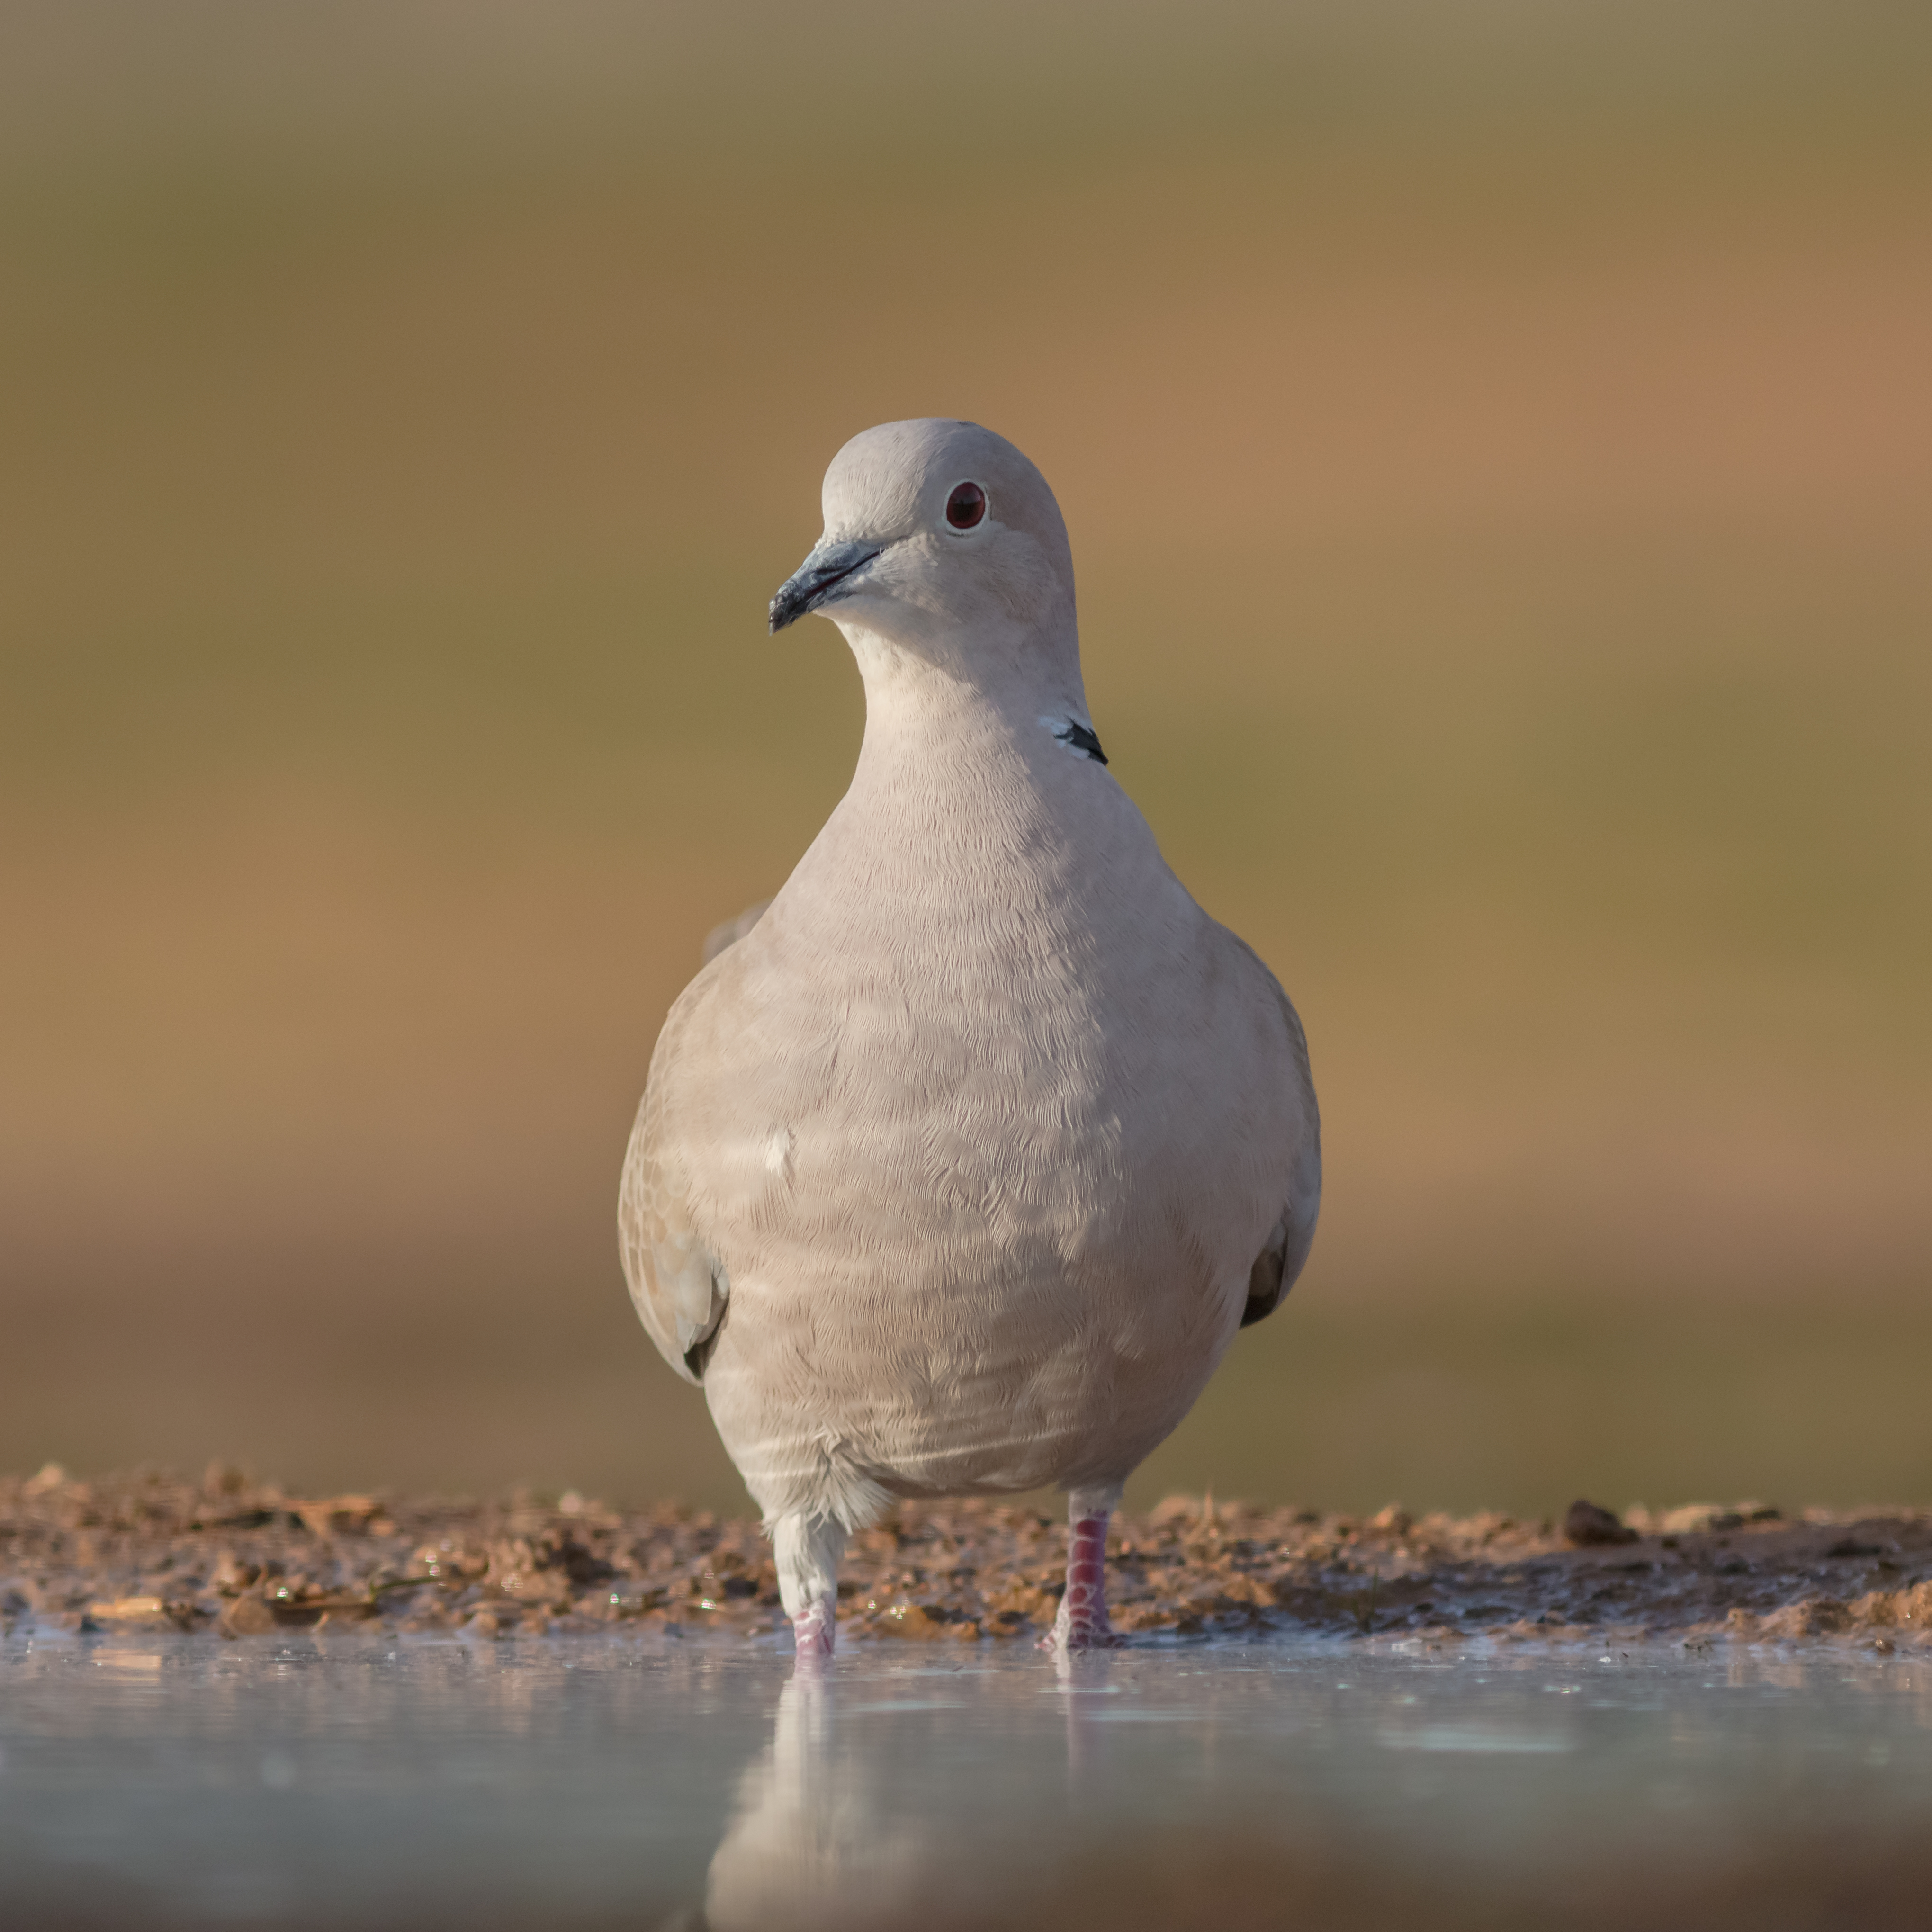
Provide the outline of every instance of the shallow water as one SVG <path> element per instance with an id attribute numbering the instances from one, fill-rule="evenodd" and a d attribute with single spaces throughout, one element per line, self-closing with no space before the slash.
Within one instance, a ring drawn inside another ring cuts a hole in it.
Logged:
<path id="1" fill-rule="evenodd" d="M 1100 1861 L 1113 1876 L 1186 1865 L 1222 1871 L 1253 1854 L 1288 1870 L 1319 1863 L 1430 1888 L 1563 1882 L 1566 1874 L 1694 1870 L 1773 1856 L 1793 1842 L 1910 1845 L 1932 1829 L 1932 1660 L 1835 1649 L 1410 1648 L 1321 1643 L 1172 1644 L 1060 1662 L 1035 1652 L 854 1645 L 822 1678 L 798 1678 L 779 1649 L 633 1639 L 369 1640 L 328 1633 L 305 1639 L 18 1637 L 0 1646 L 0 1921 L 182 1924 L 651 1924 L 683 1910 L 716 1928 L 990 1921 Z"/>

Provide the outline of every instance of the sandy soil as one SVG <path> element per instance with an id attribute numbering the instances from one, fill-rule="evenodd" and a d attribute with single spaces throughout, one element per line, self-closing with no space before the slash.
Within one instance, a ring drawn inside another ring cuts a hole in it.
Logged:
<path id="1" fill-rule="evenodd" d="M 217 1465 L 198 1484 L 151 1472 L 81 1482 L 51 1465 L 32 1478 L 0 1479 L 0 1620 L 80 1628 L 165 1625 L 240 1636 L 362 1622 L 401 1630 L 464 1629 L 480 1637 L 628 1626 L 641 1631 L 767 1636 L 784 1627 L 767 1548 L 756 1526 L 668 1506 L 627 1514 L 575 1495 L 474 1503 L 359 1496 L 300 1498 Z M 1752 1504 L 1633 1513 L 1628 1522 L 1580 1502 L 1560 1524 L 1383 1511 L 1367 1520 L 1172 1497 L 1143 1517 L 1118 1519 L 1108 1555 L 1115 1624 L 1125 1634 L 1178 1636 L 1294 1632 L 1352 1638 L 1755 1641 L 1827 1639 L 1879 1649 L 1932 1648 L 1932 1510 L 1805 1511 L 1797 1520 Z M 1033 1637 L 1052 1622 L 1065 1562 L 1064 1526 L 1032 1510 L 981 1502 L 906 1507 L 854 1540 L 842 1583 L 842 1620 L 848 1636 L 957 1642 Z"/>

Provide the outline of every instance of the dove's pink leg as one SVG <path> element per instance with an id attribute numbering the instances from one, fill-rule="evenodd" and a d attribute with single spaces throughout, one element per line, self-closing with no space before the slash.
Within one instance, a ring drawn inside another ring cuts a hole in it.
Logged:
<path id="1" fill-rule="evenodd" d="M 800 1661 L 830 1658 L 834 1652 L 836 1637 L 836 1600 L 818 1600 L 793 1616 L 796 1654 Z"/>
<path id="2" fill-rule="evenodd" d="M 1105 1552 L 1111 1508 L 1095 1506 L 1086 1498 L 1077 1496 L 1070 1499 L 1069 1552 L 1066 1588 L 1048 1646 L 1066 1650 L 1108 1647 L 1116 1641 L 1108 1619 L 1105 1590 Z"/>
<path id="3" fill-rule="evenodd" d="M 782 1600 L 794 1628 L 796 1655 L 801 1664 L 830 1659 L 835 1645 L 838 1566 L 847 1539 L 844 1527 L 832 1519 L 788 1514 L 779 1516 L 772 1525 L 775 1562 Z"/>

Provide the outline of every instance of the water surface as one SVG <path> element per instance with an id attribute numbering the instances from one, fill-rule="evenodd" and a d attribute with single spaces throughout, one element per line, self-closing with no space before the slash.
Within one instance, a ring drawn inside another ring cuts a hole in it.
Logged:
<path id="1" fill-rule="evenodd" d="M 822 1677 L 796 1677 L 782 1649 L 694 1641 L 379 1640 L 325 1634 L 296 1640 L 31 1636 L 0 1646 L 0 1916 L 10 1922 L 453 1925 L 707 1923 L 716 1928 L 978 1922 L 1067 1888 L 1175 1883 L 1186 1900 L 1245 1874 L 1349 1871 L 1420 1898 L 1741 1868 L 1806 1845 L 1908 1846 L 1932 1825 L 1932 1660 L 1826 1648 L 1568 1649 L 1315 1643 L 1168 1644 L 1068 1661 L 1012 1648 L 853 1645 Z"/>

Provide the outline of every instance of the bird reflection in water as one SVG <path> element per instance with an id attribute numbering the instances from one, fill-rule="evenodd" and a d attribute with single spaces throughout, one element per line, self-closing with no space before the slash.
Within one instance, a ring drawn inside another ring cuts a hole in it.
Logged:
<path id="1" fill-rule="evenodd" d="M 1004 1790 L 990 1789 L 980 1756 L 962 1736 L 990 1714 L 981 1697 L 961 1696 L 970 1666 L 884 1676 L 868 1670 L 800 1670 L 784 1685 L 770 1747 L 742 1776 L 732 1820 L 710 1864 L 703 1923 L 710 1932 L 869 1932 L 869 1928 L 989 1921 L 1013 1907 L 1076 1837 L 1073 1814 L 1080 1781 L 1095 1757 L 1094 1701 L 1112 1690 L 1111 1655 L 1060 1654 L 1041 1660 L 1039 1682 L 1014 1687 L 1029 1701 L 1058 1690 L 1065 1704 L 1065 1777 L 1057 1780 L 1037 1756 Z M 1036 1749 L 1040 1733 L 1024 1724 Z"/>

